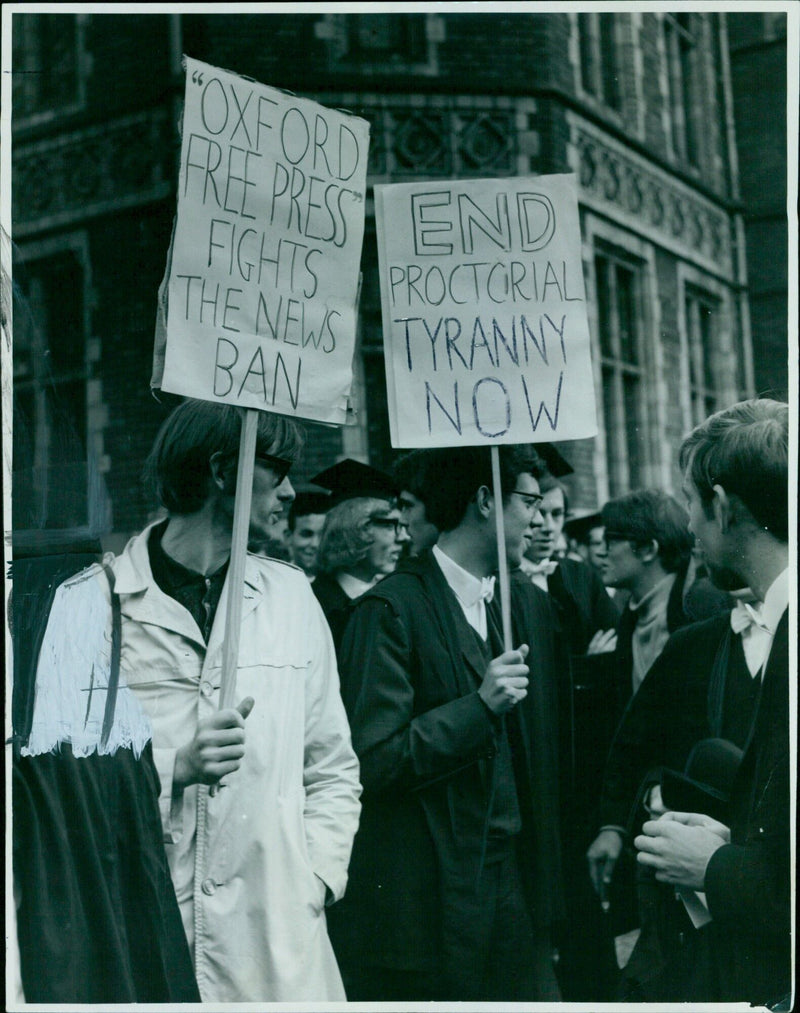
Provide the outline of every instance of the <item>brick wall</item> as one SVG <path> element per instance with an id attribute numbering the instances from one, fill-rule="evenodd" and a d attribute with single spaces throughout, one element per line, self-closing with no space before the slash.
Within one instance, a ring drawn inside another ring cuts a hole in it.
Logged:
<path id="1" fill-rule="evenodd" d="M 312 94 L 392 91 L 411 94 L 437 91 L 456 96 L 515 95 L 532 96 L 543 87 L 567 92 L 577 103 L 568 14 L 443 14 L 443 39 L 435 43 L 436 73 L 342 74 L 332 64 L 329 44 L 316 30 L 325 13 L 316 14 L 182 15 L 183 49 L 189 55 L 281 88 Z M 140 527 L 153 507 L 139 480 L 141 465 L 167 407 L 158 405 L 149 394 L 156 292 L 163 273 L 174 206 L 173 197 L 86 222 L 91 248 L 93 297 L 92 333 L 102 351 L 92 376 L 100 381 L 100 399 L 108 420 L 103 433 L 103 450 L 109 469 L 105 476 L 113 502 L 115 531 L 126 532 Z M 101 123 L 127 112 L 161 105 L 173 117 L 174 84 L 169 65 L 170 22 L 166 15 L 89 15 L 85 36 L 91 69 L 87 81 L 88 106 L 81 116 Z M 660 160 L 667 157 L 661 89 L 660 19 L 645 11 L 637 34 L 624 33 L 629 57 L 634 45 L 641 45 L 643 110 L 634 107 L 638 99 L 629 70 L 624 75 L 626 122 L 617 117 L 619 129 L 643 126 L 643 142 Z M 666 390 L 666 431 L 657 435 L 676 446 L 681 437 L 676 272 L 675 258 L 664 254 L 656 258 Z M 536 124 L 541 147 L 536 164 L 545 172 L 568 172 L 568 128 L 563 102 L 553 96 L 537 97 Z M 300 484 L 341 454 L 342 433 L 336 429 L 308 424 L 308 445 L 294 476 Z M 597 506 L 593 467 L 594 440 L 584 440 L 565 449 L 577 472 L 570 482 L 574 507 Z M 763 299 L 754 315 L 754 332 L 774 340 L 780 300 Z M 769 151 L 754 140 L 744 156 L 745 166 L 772 158 L 778 147 L 773 138 Z M 746 72 L 771 83 L 773 101 L 783 85 L 762 65 Z M 388 466 L 394 454 L 374 438 L 373 461 Z M 372 432 L 381 415 L 372 387 L 366 408 Z M 40 131 L 57 136 L 75 123 L 55 121 Z M 745 104 L 740 115 L 757 122 L 759 110 Z M 607 118 L 596 103 L 590 112 L 595 120 Z M 743 92 L 749 85 L 743 72 Z"/>
<path id="2" fill-rule="evenodd" d="M 765 39 L 763 17 L 757 14 L 741 14 L 728 16 L 732 77 L 741 195 L 746 207 L 745 216 L 746 247 L 753 345 L 759 352 L 753 357 L 756 391 L 786 398 L 788 390 L 787 338 L 788 236 L 786 215 L 787 173 L 786 144 L 786 38 Z M 796 350 L 796 335 L 791 338 Z"/>
<path id="3" fill-rule="evenodd" d="M 168 87 L 169 31 L 168 19 L 163 15 L 131 15 L 98 14 L 90 16 L 84 41 L 90 57 L 87 79 L 87 105 L 90 113 L 104 119 L 134 109 L 140 109 L 160 99 Z"/>
<path id="4" fill-rule="evenodd" d="M 155 314 L 158 286 L 163 275 L 174 208 L 165 204 L 99 221 L 89 230 L 93 265 L 93 336 L 100 338 L 102 357 L 96 372 L 102 382 L 102 399 L 108 412 L 103 444 L 110 468 L 105 478 L 114 506 L 114 529 L 130 531 L 140 526 L 154 506 L 140 483 L 141 468 L 158 426 L 167 412 L 150 395 Z"/>

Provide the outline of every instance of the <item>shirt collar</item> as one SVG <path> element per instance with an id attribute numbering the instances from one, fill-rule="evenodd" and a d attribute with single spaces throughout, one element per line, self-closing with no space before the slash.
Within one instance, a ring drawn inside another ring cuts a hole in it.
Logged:
<path id="1" fill-rule="evenodd" d="M 168 522 L 165 520 L 151 529 L 148 545 L 148 550 L 151 567 L 154 577 L 167 593 L 200 584 L 205 584 L 206 580 L 215 584 L 223 583 L 227 572 L 229 560 L 225 561 L 214 573 L 205 575 L 186 567 L 165 552 L 161 540 Z M 162 586 L 166 583 L 167 587 Z"/>
<path id="2" fill-rule="evenodd" d="M 788 605 L 789 586 L 788 577 L 788 567 L 778 575 L 770 586 L 765 595 L 764 601 L 759 610 L 761 621 L 770 631 L 774 635 L 781 618 Z"/>
<path id="3" fill-rule="evenodd" d="M 669 573 L 661 580 L 635 604 L 631 599 L 628 604 L 629 609 L 638 613 L 638 619 L 643 619 L 662 608 L 666 605 L 676 576 L 674 573 Z"/>
<path id="4" fill-rule="evenodd" d="M 348 598 L 353 599 L 359 597 L 376 584 L 378 578 L 368 582 L 344 572 L 340 572 L 336 574 L 336 579 Z"/>
<path id="5" fill-rule="evenodd" d="M 462 603 L 467 607 L 472 607 L 486 597 L 486 591 L 494 587 L 494 577 L 478 578 L 463 568 L 448 556 L 438 545 L 434 545 L 432 550 L 435 558 L 441 569 L 448 584 Z"/>

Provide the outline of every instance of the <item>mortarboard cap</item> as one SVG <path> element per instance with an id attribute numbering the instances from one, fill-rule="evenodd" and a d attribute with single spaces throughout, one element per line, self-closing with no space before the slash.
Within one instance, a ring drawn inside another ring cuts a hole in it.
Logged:
<path id="1" fill-rule="evenodd" d="M 396 485 L 390 476 L 368 465 L 349 458 L 341 461 L 319 473 L 311 479 L 313 483 L 329 490 L 331 494 L 331 506 L 349 499 L 365 497 L 393 500 L 397 492 Z"/>
<path id="2" fill-rule="evenodd" d="M 533 447 L 554 478 L 560 478 L 573 473 L 573 468 L 552 443 L 536 443 Z"/>
<path id="3" fill-rule="evenodd" d="M 296 491 L 295 498 L 291 505 L 290 510 L 292 517 L 300 517 L 312 514 L 325 514 L 330 508 L 332 504 L 332 498 L 329 492 L 324 490 L 307 488 Z"/>
<path id="4" fill-rule="evenodd" d="M 574 538 L 579 542 L 585 542 L 588 538 L 589 532 L 594 528 L 604 526 L 601 514 L 598 510 L 587 512 L 578 512 L 573 516 L 568 518 L 565 523 L 565 529 L 568 535 Z"/>

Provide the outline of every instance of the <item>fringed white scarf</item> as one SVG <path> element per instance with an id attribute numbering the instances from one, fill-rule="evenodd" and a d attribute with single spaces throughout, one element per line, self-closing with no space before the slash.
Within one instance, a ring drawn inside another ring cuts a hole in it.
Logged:
<path id="1" fill-rule="evenodd" d="M 37 755 L 55 750 L 63 743 L 71 743 L 74 756 L 86 757 L 95 751 L 102 754 L 114 754 L 118 748 L 131 748 L 137 759 L 152 735 L 150 722 L 134 695 L 120 678 L 113 723 L 107 743 L 101 747 L 101 737 L 111 663 L 111 608 L 108 581 L 101 567 L 93 566 L 61 585 L 55 595 L 38 661 L 32 729 L 27 746 L 22 749 L 23 755 Z"/>

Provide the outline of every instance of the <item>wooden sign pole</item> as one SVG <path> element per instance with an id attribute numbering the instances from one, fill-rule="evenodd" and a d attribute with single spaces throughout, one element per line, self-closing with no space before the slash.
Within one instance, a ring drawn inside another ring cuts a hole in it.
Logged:
<path id="1" fill-rule="evenodd" d="M 226 625 L 224 639 L 219 707 L 223 710 L 235 706 L 236 682 L 241 626 L 244 580 L 251 506 L 258 418 L 258 409 L 246 409 L 240 439 L 230 560 L 228 577 Z"/>
<path id="2" fill-rule="evenodd" d="M 497 445 L 491 445 L 491 456 L 493 487 L 493 495 L 496 507 L 495 511 L 497 539 L 499 579 L 504 651 L 513 650 L 510 611 L 510 589 L 508 568 L 506 556 L 502 492 L 500 475 L 499 452 Z"/>

